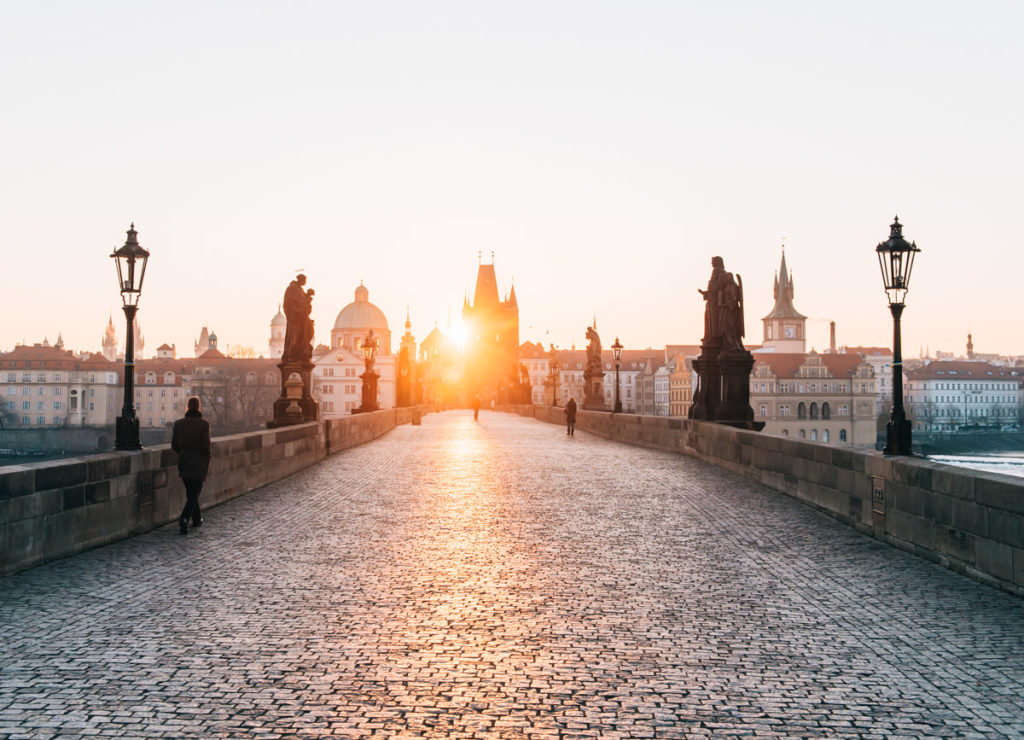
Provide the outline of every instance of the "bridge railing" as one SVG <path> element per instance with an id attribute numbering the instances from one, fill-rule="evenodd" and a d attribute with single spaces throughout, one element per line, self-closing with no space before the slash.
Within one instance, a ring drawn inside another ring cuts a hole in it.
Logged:
<path id="1" fill-rule="evenodd" d="M 176 520 L 184 503 L 184 488 L 177 474 L 177 455 L 165 444 L 133 452 L 107 452 L 62 460 L 0 467 L 0 576 L 153 529 Z M 288 476 L 320 461 L 329 455 L 382 436 L 397 425 L 418 421 L 426 406 L 386 410 L 268 430 L 213 438 L 212 459 L 200 502 L 206 509 Z"/>
<path id="2" fill-rule="evenodd" d="M 970 470 L 919 458 L 885 457 L 881 453 L 773 436 L 687 419 L 582 411 L 577 413 L 577 428 L 614 441 L 696 456 L 807 503 L 865 533 L 988 584 L 1024 596 L 1024 480 L 1011 476 Z M 564 425 L 563 408 L 543 406 L 506 406 L 502 410 Z"/>

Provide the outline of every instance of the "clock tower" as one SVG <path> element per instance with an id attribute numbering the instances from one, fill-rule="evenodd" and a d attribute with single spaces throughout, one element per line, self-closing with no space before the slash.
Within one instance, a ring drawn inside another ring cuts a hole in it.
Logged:
<path id="1" fill-rule="evenodd" d="M 763 345 L 766 350 L 782 353 L 798 353 L 802 354 L 806 352 L 806 317 L 797 311 L 793 304 L 794 291 L 792 275 L 788 270 L 783 246 L 780 270 L 774 280 L 774 306 L 771 312 L 763 318 Z"/>

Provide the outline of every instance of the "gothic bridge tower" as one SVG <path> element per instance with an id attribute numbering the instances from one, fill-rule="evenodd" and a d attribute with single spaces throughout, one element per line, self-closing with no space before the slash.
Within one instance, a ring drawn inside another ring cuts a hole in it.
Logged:
<path id="1" fill-rule="evenodd" d="M 464 352 L 466 367 L 466 391 L 470 396 L 477 395 L 483 401 L 510 402 L 519 381 L 519 314 L 514 285 L 503 301 L 499 297 L 496 275 L 492 256 L 492 264 L 480 264 L 472 304 L 465 298 L 462 314 L 467 333 Z"/>

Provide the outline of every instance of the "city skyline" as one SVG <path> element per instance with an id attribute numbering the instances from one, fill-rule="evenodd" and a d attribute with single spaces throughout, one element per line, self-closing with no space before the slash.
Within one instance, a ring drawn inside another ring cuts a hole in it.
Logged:
<path id="1" fill-rule="evenodd" d="M 961 353 L 970 330 L 978 353 L 1020 354 L 1019 332 L 1004 306 L 1024 265 L 1014 201 L 1021 164 L 1021 101 L 1005 92 L 1019 87 L 1024 54 L 1013 39 L 1023 11 L 1008 3 L 968 19 L 955 5 L 865 5 L 840 10 L 793 3 L 771 10 L 735 5 L 712 8 L 644 3 L 626 13 L 574 4 L 495 10 L 469 6 L 362 8 L 185 5 L 123 12 L 115 5 L 15 8 L 0 33 L 6 58 L 22 72 L 1 82 L 8 105 L 4 170 L 20 174 L 0 183 L 5 212 L 0 231 L 6 270 L 0 349 L 62 335 L 68 348 L 97 350 L 110 311 L 123 342 L 124 328 L 110 255 L 133 220 L 152 256 L 138 315 L 149 354 L 165 341 L 187 355 L 204 322 L 226 343 L 265 352 L 270 320 L 295 270 L 304 269 L 316 294 L 313 311 L 320 342 L 361 279 L 398 333 L 409 305 L 416 339 L 460 316 L 463 294 L 472 289 L 478 251 L 488 263 L 493 250 L 501 292 L 517 286 L 523 340 L 581 347 L 595 311 L 602 339 L 642 347 L 700 340 L 703 306 L 699 294 L 714 254 L 745 281 L 747 344 L 757 344 L 783 242 L 795 277 L 796 305 L 809 316 L 808 349 L 828 347 L 828 321 L 836 321 L 839 345 L 889 346 L 892 328 L 873 251 L 896 213 L 921 250 L 903 319 L 906 355 L 917 356 L 920 347 Z"/>

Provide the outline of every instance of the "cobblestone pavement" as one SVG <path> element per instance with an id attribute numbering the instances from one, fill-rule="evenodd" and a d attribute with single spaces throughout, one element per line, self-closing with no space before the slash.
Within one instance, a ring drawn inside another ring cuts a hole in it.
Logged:
<path id="1" fill-rule="evenodd" d="M 609 443 L 581 432 L 570 440 L 559 427 L 486 411 L 475 424 L 470 415 L 450 411 L 395 430 L 379 441 L 345 452 L 305 472 L 209 511 L 204 528 L 183 538 L 171 527 L 0 580 L 0 737 L 119 735 L 129 737 L 433 736 L 438 737 L 894 737 L 1024 737 L 1024 602 L 860 535 L 803 505 L 693 459 Z"/>

